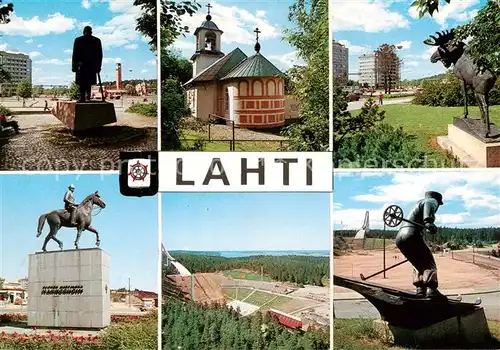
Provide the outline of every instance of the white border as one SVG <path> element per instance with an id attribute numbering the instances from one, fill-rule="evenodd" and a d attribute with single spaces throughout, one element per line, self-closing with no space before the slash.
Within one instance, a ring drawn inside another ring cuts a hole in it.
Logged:
<path id="1" fill-rule="evenodd" d="M 158 235 L 157 239 L 158 243 L 158 261 L 157 265 L 158 283 L 157 291 L 158 299 L 158 307 L 157 311 L 158 319 L 158 350 L 162 350 L 162 310 L 163 306 L 162 287 L 162 253 L 162 241 L 161 237 L 162 227 L 162 215 L 161 217 L 162 210 L 162 206 L 161 193 L 157 193 L 157 215 Z"/>

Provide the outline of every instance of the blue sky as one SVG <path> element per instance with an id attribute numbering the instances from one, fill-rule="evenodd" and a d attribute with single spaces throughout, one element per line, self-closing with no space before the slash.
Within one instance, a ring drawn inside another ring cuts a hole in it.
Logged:
<path id="1" fill-rule="evenodd" d="M 329 204 L 330 194 L 292 193 L 186 193 L 182 194 L 164 193 L 162 197 L 162 235 L 164 246 L 168 250 L 229 251 L 275 250 L 329 250 L 330 226 Z"/>
<path id="2" fill-rule="evenodd" d="M 157 290 L 158 237 L 157 218 L 157 197 L 124 197 L 119 193 L 118 174 L 98 175 L 87 174 L 83 175 L 0 175 L 0 277 L 14 280 L 28 275 L 28 255 L 41 250 L 44 239 L 49 230 L 46 222 L 42 236 L 36 238 L 38 219 L 41 214 L 63 208 L 63 196 L 70 183 L 75 185 L 75 200 L 80 203 L 87 195 L 98 190 L 107 207 L 92 219 L 92 225 L 100 234 L 101 248 L 110 255 L 111 264 L 110 271 L 110 288 L 118 288 L 128 286 L 128 278 L 131 277 L 131 287 L 151 291 Z M 58 238 L 63 241 L 65 249 L 72 249 L 76 233 L 76 229 L 62 228 L 58 234 Z M 80 248 L 95 248 L 95 233 L 83 231 L 80 241 Z M 48 250 L 58 250 L 57 244 L 51 240 L 48 245 Z"/>
<path id="3" fill-rule="evenodd" d="M 14 1 L 14 13 L 9 24 L 0 24 L 0 50 L 4 50 L 29 54 L 33 62 L 33 84 L 54 85 L 61 84 L 66 85 L 74 81 L 74 75 L 71 71 L 70 61 L 74 38 L 82 34 L 84 25 L 91 25 L 95 36 L 101 38 L 104 51 L 104 59 L 101 77 L 103 81 L 115 81 L 115 63 L 122 62 L 123 79 L 156 79 L 156 70 L 155 55 L 150 51 L 146 40 L 135 29 L 136 24 L 135 19 L 141 10 L 133 5 L 133 0 L 64 0 L 42 1 Z"/>
<path id="4" fill-rule="evenodd" d="M 182 36 L 174 43 L 174 47 L 181 52 L 183 56 L 189 59 L 195 51 L 195 38 L 193 34 L 196 28 L 202 24 L 206 16 L 208 3 L 212 4 L 211 13 L 213 22 L 224 32 L 221 37 L 221 50 L 226 54 L 238 47 L 248 56 L 254 55 L 255 35 L 254 31 L 257 26 L 261 32 L 259 36 L 261 45 L 261 53 L 280 69 L 284 71 L 296 64 L 304 64 L 301 60 L 297 59 L 294 48 L 282 40 L 282 33 L 283 29 L 292 27 L 288 20 L 289 7 L 294 4 L 295 0 L 243 1 L 232 1 L 228 0 L 208 1 L 197 1 L 203 6 L 193 17 L 184 16 L 183 24 L 189 27 L 190 33 Z"/>
<path id="5" fill-rule="evenodd" d="M 441 1 L 439 13 L 435 13 L 433 19 L 427 15 L 419 20 L 415 8 L 409 8 L 412 1 L 378 0 L 358 0 L 354 1 L 338 0 L 330 0 L 330 13 L 333 17 L 332 22 L 334 39 L 346 45 L 349 49 L 349 73 L 358 73 L 358 58 L 361 54 L 371 52 L 384 43 L 403 45 L 399 55 L 403 60 L 402 79 L 414 79 L 446 72 L 446 68 L 440 63 L 432 64 L 429 59 L 435 48 L 423 44 L 423 40 L 435 32 L 452 28 L 470 21 L 485 4 L 487 0 L 454 0 L 448 5 L 445 1 Z M 351 74 L 350 79 L 357 80 L 357 76 Z"/>
<path id="6" fill-rule="evenodd" d="M 482 170 L 463 171 L 452 171 L 380 172 L 376 173 L 342 172 L 337 171 L 334 175 L 334 229 L 361 229 L 366 211 L 370 211 L 370 228 L 383 228 L 382 215 L 387 205 L 396 204 L 402 208 L 406 216 L 418 200 L 424 197 L 425 191 L 432 190 L 442 193 L 444 205 L 440 207 L 436 217 L 437 226 L 456 227 L 500 227 L 500 173 Z"/>

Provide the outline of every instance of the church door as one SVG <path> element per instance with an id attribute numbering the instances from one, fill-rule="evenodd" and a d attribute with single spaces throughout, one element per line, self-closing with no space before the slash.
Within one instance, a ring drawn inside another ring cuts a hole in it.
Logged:
<path id="1" fill-rule="evenodd" d="M 226 117 L 227 117 L 232 121 L 234 121 L 234 103 L 235 87 L 230 86 L 226 88 Z"/>

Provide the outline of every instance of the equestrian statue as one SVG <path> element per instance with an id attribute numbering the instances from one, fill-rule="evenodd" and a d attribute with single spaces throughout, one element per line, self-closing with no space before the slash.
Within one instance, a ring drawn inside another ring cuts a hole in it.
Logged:
<path id="1" fill-rule="evenodd" d="M 63 250 L 63 242 L 56 238 L 57 233 L 61 227 L 76 228 L 77 232 L 76 238 L 74 243 L 75 249 L 79 249 L 78 243 L 82 232 L 86 230 L 96 234 L 96 246 L 99 247 L 100 243 L 99 234 L 97 230 L 91 226 L 92 218 L 92 212 L 95 205 L 104 210 L 106 205 L 97 191 L 89 195 L 79 204 L 75 204 L 73 195 L 74 189 L 74 185 L 70 185 L 64 196 L 65 209 L 55 210 L 41 215 L 38 221 L 37 238 L 41 235 L 46 220 L 50 228 L 50 230 L 45 239 L 43 244 L 42 251 L 46 252 L 46 246 L 50 239 L 58 243 L 60 249 Z"/>
<path id="2" fill-rule="evenodd" d="M 464 115 L 462 119 L 467 122 L 468 118 L 467 87 L 472 87 L 476 99 L 481 113 L 481 119 L 484 125 L 483 134 L 486 138 L 491 137 L 491 131 L 489 113 L 489 93 L 494 86 L 497 78 L 491 69 L 484 67 L 479 67 L 474 61 L 472 57 L 468 54 L 465 43 L 461 41 L 457 42 L 454 41 L 454 28 L 440 33 L 436 31 L 437 37 L 431 35 L 430 38 L 425 40 L 424 44 L 438 47 L 430 59 L 433 64 L 440 60 L 447 69 L 453 64 L 453 71 L 454 75 L 462 80 L 462 92 L 464 100 Z"/>

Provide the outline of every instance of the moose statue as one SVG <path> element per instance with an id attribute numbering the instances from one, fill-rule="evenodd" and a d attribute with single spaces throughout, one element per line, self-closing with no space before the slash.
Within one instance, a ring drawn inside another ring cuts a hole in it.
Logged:
<path id="1" fill-rule="evenodd" d="M 472 58 L 467 52 L 465 43 L 461 42 L 454 42 L 454 29 L 441 32 L 436 32 L 437 38 L 431 35 L 430 38 L 425 40 L 424 44 L 438 47 L 430 59 L 433 64 L 440 60 L 447 69 L 453 64 L 453 74 L 462 80 L 462 90 L 464 101 L 464 113 L 463 120 L 467 121 L 468 117 L 467 91 L 467 87 L 472 87 L 481 113 L 481 118 L 484 125 L 482 129 L 484 138 L 492 138 L 489 116 L 489 93 L 494 86 L 496 81 L 496 76 L 489 68 L 479 68 Z"/>
<path id="2" fill-rule="evenodd" d="M 9 15 L 14 11 L 14 5 L 11 3 L 7 3 L 9 4 L 3 5 L 0 8 L 0 23 L 3 24 L 8 24 L 10 21 Z M 0 0 L 0 4 L 1 3 L 3 2 Z"/>

